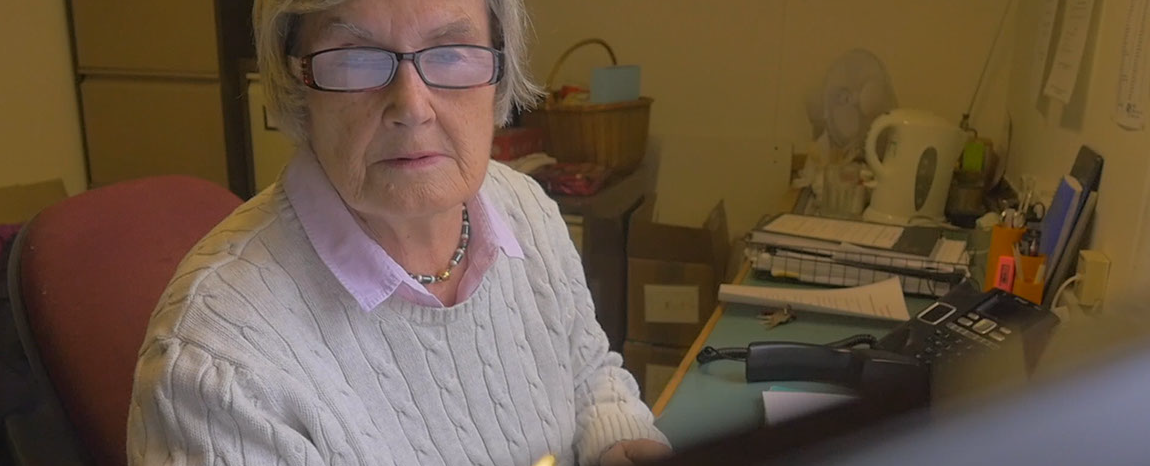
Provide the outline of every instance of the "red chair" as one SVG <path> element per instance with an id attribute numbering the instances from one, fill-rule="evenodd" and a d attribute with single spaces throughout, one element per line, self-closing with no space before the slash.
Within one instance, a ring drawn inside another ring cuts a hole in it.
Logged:
<path id="1" fill-rule="evenodd" d="M 7 325 L 18 335 L 19 348 L 0 346 L 12 371 L 24 377 L 10 377 L 0 394 L 8 399 L 4 422 L 13 459 L 20 465 L 88 464 L 104 466 L 126 464 L 126 435 L 128 408 L 136 359 L 151 314 L 180 260 L 201 237 L 242 203 L 239 198 L 223 188 L 203 180 L 181 176 L 164 176 L 130 181 L 89 191 L 46 208 L 20 231 L 9 262 L 9 291 L 12 303 L 11 320 L 0 320 L 0 334 Z"/>

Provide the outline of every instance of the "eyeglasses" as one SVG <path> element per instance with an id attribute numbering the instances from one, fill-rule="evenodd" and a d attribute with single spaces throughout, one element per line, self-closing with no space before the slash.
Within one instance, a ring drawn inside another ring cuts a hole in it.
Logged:
<path id="1" fill-rule="evenodd" d="M 377 89 L 391 84 L 401 60 L 411 60 L 424 83 L 431 87 L 447 89 L 464 89 L 496 84 L 502 77 L 502 52 L 491 48 L 473 45 L 446 45 L 432 47 L 411 53 L 398 53 L 379 48 L 362 46 L 325 49 L 299 58 L 303 82 L 313 89 L 338 92 L 357 92 Z"/>

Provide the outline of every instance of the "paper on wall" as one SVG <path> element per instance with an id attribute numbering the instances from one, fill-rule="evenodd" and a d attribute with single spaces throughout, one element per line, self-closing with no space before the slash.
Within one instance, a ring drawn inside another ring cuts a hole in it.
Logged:
<path id="1" fill-rule="evenodd" d="M 1150 0 L 1131 0 L 1127 14 L 1121 53 L 1121 65 L 1115 107 L 1114 120 L 1119 126 L 1128 130 L 1142 130 L 1145 126 L 1146 113 L 1150 91 L 1150 78 L 1147 74 L 1147 42 L 1150 38 L 1147 34 L 1147 26 L 1150 21 Z"/>
<path id="2" fill-rule="evenodd" d="M 1037 100 L 1042 94 L 1037 90 L 1041 88 L 1045 76 L 1052 37 L 1059 4 L 1059 0 L 1042 0 L 1041 9 L 1037 18 L 1039 20 L 1031 72 L 1032 84 L 1028 89 L 1033 89 L 1035 93 L 1033 97 L 1037 106 Z"/>
<path id="3" fill-rule="evenodd" d="M 1044 89 L 1044 94 L 1065 104 L 1069 103 L 1078 77 L 1088 37 L 1094 6 L 1094 0 L 1066 0 L 1059 40 L 1051 70 Z"/>

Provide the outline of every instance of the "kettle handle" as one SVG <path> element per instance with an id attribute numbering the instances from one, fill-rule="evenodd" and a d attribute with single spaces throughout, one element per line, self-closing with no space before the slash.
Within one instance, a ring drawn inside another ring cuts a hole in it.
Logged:
<path id="1" fill-rule="evenodd" d="M 865 160 L 878 179 L 885 178 L 889 172 L 878 158 L 876 145 L 878 137 L 886 128 L 894 126 L 899 120 L 890 113 L 886 113 L 877 117 L 872 124 L 866 139 L 864 148 Z"/>

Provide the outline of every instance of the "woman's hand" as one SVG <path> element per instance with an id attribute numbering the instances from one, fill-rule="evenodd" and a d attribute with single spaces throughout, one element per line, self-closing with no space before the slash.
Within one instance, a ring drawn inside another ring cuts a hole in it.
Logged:
<path id="1" fill-rule="evenodd" d="M 661 443 L 647 439 L 620 441 L 601 455 L 600 466 L 629 466 L 651 462 L 668 457 L 672 452 L 671 448 Z"/>

